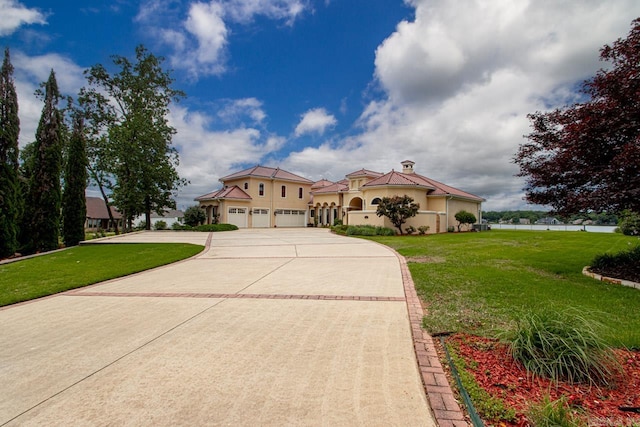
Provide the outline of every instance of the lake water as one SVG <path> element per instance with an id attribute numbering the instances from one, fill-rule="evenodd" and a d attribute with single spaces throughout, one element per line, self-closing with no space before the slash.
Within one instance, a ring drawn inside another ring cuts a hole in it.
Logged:
<path id="1" fill-rule="evenodd" d="M 533 224 L 529 225 L 515 224 L 494 224 L 490 224 L 492 229 L 516 230 L 551 231 L 581 231 L 605 233 L 613 233 L 616 227 L 617 226 L 587 225 L 537 225 Z"/>

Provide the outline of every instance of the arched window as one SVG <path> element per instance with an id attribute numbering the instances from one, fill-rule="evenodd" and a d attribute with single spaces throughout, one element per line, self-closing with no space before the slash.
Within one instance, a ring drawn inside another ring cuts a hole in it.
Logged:
<path id="1" fill-rule="evenodd" d="M 261 183 L 259 185 L 259 196 L 264 196 L 264 185 L 265 184 Z"/>
<path id="2" fill-rule="evenodd" d="M 377 197 L 373 199 L 371 203 L 373 205 L 378 205 L 381 201 L 381 199 Z"/>
<path id="3" fill-rule="evenodd" d="M 248 182 L 245 182 L 244 185 L 244 190 L 248 190 L 249 186 Z"/>

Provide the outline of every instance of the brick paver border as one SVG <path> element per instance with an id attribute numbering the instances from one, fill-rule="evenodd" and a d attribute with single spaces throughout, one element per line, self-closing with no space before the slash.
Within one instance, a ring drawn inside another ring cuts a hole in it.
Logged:
<path id="1" fill-rule="evenodd" d="M 228 294 L 216 293 L 166 293 L 162 292 L 152 293 L 110 292 L 84 292 L 79 290 L 65 292 L 66 295 L 77 296 L 85 296 L 132 297 L 148 297 L 171 298 L 209 298 L 232 299 L 269 299 L 332 300 L 367 301 L 405 301 L 405 297 L 364 296 L 318 295 L 275 294 L 244 294 L 232 293 Z"/>
<path id="2" fill-rule="evenodd" d="M 433 339 L 422 327 L 423 308 L 419 298 L 405 258 L 394 250 L 399 260 L 413 339 L 415 354 L 426 393 L 437 422 L 440 427 L 466 427 L 470 426 L 465 417 L 447 379 L 434 345 Z"/>

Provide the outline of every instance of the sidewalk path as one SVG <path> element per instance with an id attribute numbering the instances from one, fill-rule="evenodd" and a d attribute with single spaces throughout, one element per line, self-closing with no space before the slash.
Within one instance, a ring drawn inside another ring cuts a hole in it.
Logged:
<path id="1" fill-rule="evenodd" d="M 119 237 L 106 242 L 192 241 L 209 247 L 193 259 L 25 304 L 0 309 L 0 425 L 60 425 L 190 425 L 359 425 L 436 426 L 425 393 L 411 333 L 416 321 L 410 322 L 403 287 L 403 267 L 392 250 L 368 241 L 341 237 L 318 229 L 268 229 L 213 233 L 148 232 Z"/>

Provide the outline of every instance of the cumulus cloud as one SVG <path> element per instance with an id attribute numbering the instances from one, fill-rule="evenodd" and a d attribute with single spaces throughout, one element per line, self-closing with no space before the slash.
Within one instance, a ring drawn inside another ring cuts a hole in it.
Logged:
<path id="1" fill-rule="evenodd" d="M 282 137 L 270 134 L 256 128 L 241 126 L 220 130 L 214 128 L 215 118 L 205 113 L 178 106 L 173 106 L 169 118 L 170 124 L 178 130 L 172 141 L 180 153 L 180 163 L 178 170 L 181 177 L 189 180 L 191 184 L 181 191 L 178 197 L 178 205 L 187 206 L 194 203 L 194 198 L 220 187 L 219 178 L 232 172 L 237 168 L 250 164 L 257 164 L 274 152 L 280 149 L 287 140 Z"/>
<path id="2" fill-rule="evenodd" d="M 325 131 L 328 128 L 336 125 L 337 121 L 334 115 L 328 113 L 324 108 L 314 108 L 301 115 L 301 119 L 295 129 L 295 136 L 298 137 L 305 134 L 314 133 L 322 135 Z"/>
<path id="3" fill-rule="evenodd" d="M 575 85 L 590 77 L 605 64 L 599 62 L 599 48 L 629 33 L 631 19 L 640 15 L 640 4 L 633 0 L 610 2 L 600 0 L 578 1 L 468 1 L 460 8 L 460 3 L 447 0 L 409 0 L 408 4 L 415 8 L 415 20 L 399 22 L 394 32 L 376 49 L 374 79 L 386 95 L 370 102 L 364 109 L 357 123 L 360 130 L 353 135 L 315 147 L 308 147 L 290 155 L 283 163 L 307 171 L 317 180 L 332 170 L 333 179 L 339 179 L 356 168 L 363 167 L 383 172 L 400 167 L 399 162 L 408 158 L 415 161 L 417 172 L 487 198 L 486 209 L 523 208 L 522 180 L 514 177 L 518 170 L 511 160 L 530 128 L 526 114 L 575 102 Z"/>
<path id="4" fill-rule="evenodd" d="M 227 49 L 231 33 L 230 24 L 247 24 L 253 21 L 256 16 L 263 16 L 269 19 L 282 21 L 291 26 L 303 12 L 310 7 L 307 1 L 299 0 L 222 0 L 198 1 L 190 3 L 184 20 L 176 23 L 175 16 L 180 15 L 179 3 L 156 0 L 148 0 L 141 5 L 136 21 L 148 26 L 148 31 L 156 34 L 161 41 L 173 49 L 173 53 L 170 58 L 173 67 L 187 70 L 193 79 L 197 79 L 201 76 L 212 75 L 221 75 L 227 71 Z"/>
<path id="5" fill-rule="evenodd" d="M 19 105 L 19 114 L 21 123 L 20 142 L 22 146 L 34 140 L 37 126 L 43 107 L 42 101 L 37 98 L 34 93 L 41 83 L 47 80 L 52 69 L 56 75 L 56 79 L 61 94 L 75 97 L 79 90 L 85 83 L 83 69 L 67 57 L 56 54 L 50 54 L 38 56 L 28 56 L 19 51 L 11 51 L 11 61 L 15 69 L 14 76 Z"/>
<path id="6" fill-rule="evenodd" d="M 46 16 L 39 10 L 32 8 L 28 8 L 19 2 L 14 0 L 0 0 L 0 16 L 3 16 L 0 20 L 0 36 L 10 35 L 22 25 L 37 24 L 46 24 Z"/>
<path id="7" fill-rule="evenodd" d="M 267 116 L 262 107 L 262 101 L 252 97 L 251 98 L 247 98 L 232 100 L 225 100 L 223 106 L 217 113 L 219 117 L 228 122 L 234 122 L 241 120 L 245 117 L 249 117 L 254 123 L 261 123 Z"/>

